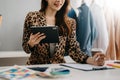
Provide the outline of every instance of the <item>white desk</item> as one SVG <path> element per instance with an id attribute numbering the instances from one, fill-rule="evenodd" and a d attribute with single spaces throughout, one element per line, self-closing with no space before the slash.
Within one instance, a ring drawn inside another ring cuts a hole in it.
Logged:
<path id="1" fill-rule="evenodd" d="M 61 78 L 57 78 L 53 79 L 52 77 L 52 79 L 48 78 L 43 78 L 39 77 L 38 79 L 33 79 L 36 80 L 120 80 L 120 69 L 112 69 L 108 70 L 94 71 L 83 71 L 70 68 L 68 68 L 72 71 L 71 72 L 69 76 L 66 76 Z M 60 65 L 58 64 L 51 64 L 49 65 L 32 65 L 35 66 L 43 66 L 56 67 Z M 4 67 L 0 67 L 0 69 L 6 68 Z M 24 79 L 27 80 L 31 80 L 29 79 Z"/>

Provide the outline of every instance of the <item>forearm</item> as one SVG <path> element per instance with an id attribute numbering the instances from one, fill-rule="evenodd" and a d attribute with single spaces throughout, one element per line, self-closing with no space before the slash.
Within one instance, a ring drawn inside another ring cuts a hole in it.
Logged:
<path id="1" fill-rule="evenodd" d="M 30 53 L 35 50 L 33 49 L 36 47 L 32 47 L 32 49 L 28 43 L 23 43 L 22 48 L 23 46 L 23 50 L 27 53 Z"/>

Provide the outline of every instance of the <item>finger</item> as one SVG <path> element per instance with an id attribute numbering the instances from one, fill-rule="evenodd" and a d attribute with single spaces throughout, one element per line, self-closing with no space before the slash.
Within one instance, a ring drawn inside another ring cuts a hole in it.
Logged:
<path id="1" fill-rule="evenodd" d="M 29 35 L 32 36 L 34 34 L 32 33 Z"/>
<path id="2" fill-rule="evenodd" d="M 35 34 L 34 33 L 34 38 L 38 36 L 39 34 L 40 36 L 40 32 L 39 32 Z"/>
<path id="3" fill-rule="evenodd" d="M 31 39 L 33 37 L 33 33 L 31 33 L 30 36 Z"/>
<path id="4" fill-rule="evenodd" d="M 30 38 L 30 39 L 34 40 L 35 38 L 38 34 L 35 34 L 31 33 Z"/>
<path id="5" fill-rule="evenodd" d="M 101 57 L 100 54 L 102 53 L 98 53 L 94 55 L 94 61 L 95 65 L 102 65 L 104 62 L 104 57 Z"/>
<path id="6" fill-rule="evenodd" d="M 99 62 L 103 62 L 104 60 L 104 58 L 100 58 L 96 61 Z"/>
<path id="7" fill-rule="evenodd" d="M 39 40 L 37 39 L 42 38 L 42 36 L 45 36 L 43 32 L 42 34 L 40 34 L 34 38 L 36 39 L 34 40 Z"/>
<path id="8" fill-rule="evenodd" d="M 43 39 L 47 36 L 43 35 L 45 36 L 41 36 L 39 39 L 38 37 L 38 41 L 44 40 Z"/>
<path id="9" fill-rule="evenodd" d="M 100 59 L 102 60 L 105 60 L 105 55 L 100 55 Z"/>
<path id="10" fill-rule="evenodd" d="M 33 33 L 31 33 L 30 36 L 30 42 L 32 42 L 32 44 L 35 40 Z"/>
<path id="11" fill-rule="evenodd" d="M 46 37 L 45 34 L 44 36 L 40 36 L 36 41 L 36 43 L 38 43 Z"/>
<path id="12" fill-rule="evenodd" d="M 104 65 L 105 61 L 105 59 L 100 57 L 96 62 L 97 62 L 97 64 L 101 66 L 102 65 Z"/>
<path id="13" fill-rule="evenodd" d="M 46 34 L 42 33 L 41 32 L 40 36 L 44 36 Z"/>
<path id="14" fill-rule="evenodd" d="M 39 34 L 41 33 L 37 33 L 34 35 L 31 34 L 31 38 L 32 36 L 31 41 L 33 44 L 39 44 L 40 41 L 45 38 L 45 37 L 44 33 Z"/>
<path id="15" fill-rule="evenodd" d="M 101 61 L 97 63 L 99 67 L 100 66 L 103 66 L 105 63 L 105 61 Z"/>
<path id="16" fill-rule="evenodd" d="M 97 53 L 93 56 L 94 60 L 100 56 L 99 53 Z"/>
<path id="17" fill-rule="evenodd" d="M 37 39 L 45 34 L 43 33 L 39 34 L 41 33 L 39 33 L 35 35 L 34 38 Z"/>

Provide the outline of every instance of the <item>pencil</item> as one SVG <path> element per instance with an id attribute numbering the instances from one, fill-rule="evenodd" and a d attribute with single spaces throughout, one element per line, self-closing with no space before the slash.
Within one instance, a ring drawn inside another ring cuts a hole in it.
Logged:
<path id="1" fill-rule="evenodd" d="M 106 64 L 109 66 L 116 68 L 120 68 L 120 65 L 118 64 Z"/>

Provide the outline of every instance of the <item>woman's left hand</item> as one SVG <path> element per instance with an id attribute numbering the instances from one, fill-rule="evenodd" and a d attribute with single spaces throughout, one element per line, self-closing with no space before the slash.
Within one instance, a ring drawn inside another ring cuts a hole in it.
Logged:
<path id="1" fill-rule="evenodd" d="M 104 65 L 105 61 L 105 55 L 102 53 L 96 53 L 93 57 L 89 57 L 87 60 L 88 65 L 89 64 L 92 64 L 98 66 L 100 66 Z"/>

